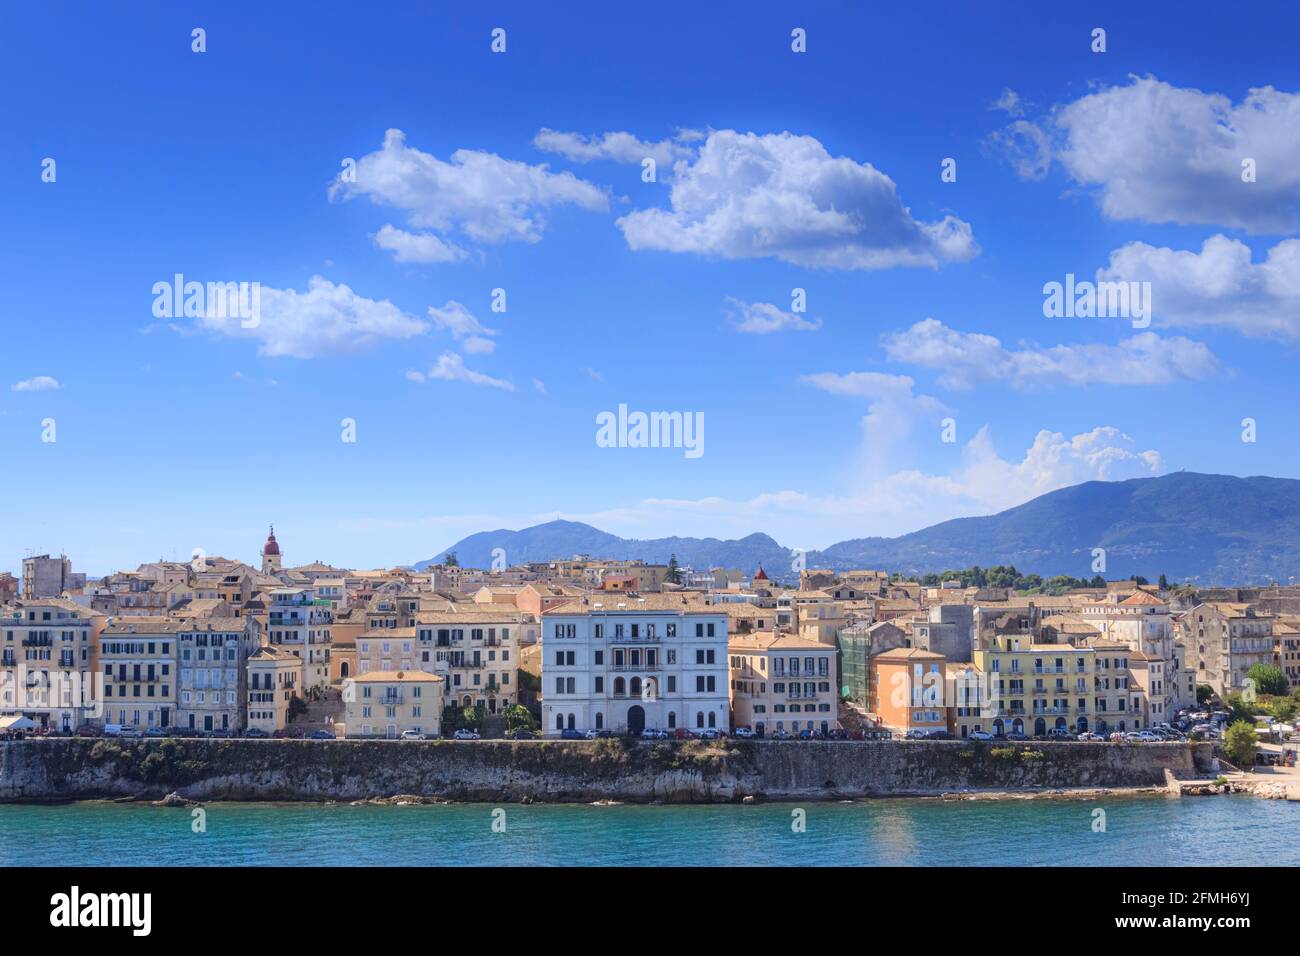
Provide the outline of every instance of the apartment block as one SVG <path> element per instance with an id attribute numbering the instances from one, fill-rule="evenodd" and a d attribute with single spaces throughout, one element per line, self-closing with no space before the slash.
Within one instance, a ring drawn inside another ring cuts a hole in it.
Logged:
<path id="1" fill-rule="evenodd" d="M 166 728 L 174 726 L 177 704 L 178 635 L 188 625 L 184 621 L 155 617 L 133 617 L 106 624 L 100 636 L 99 667 L 102 679 L 102 722 L 133 729 Z"/>
<path id="2" fill-rule="evenodd" d="M 21 600 L 0 608 L 0 712 L 23 714 L 40 727 L 69 732 L 95 715 L 97 693 L 94 685 L 98 655 L 98 638 L 106 620 L 102 615 L 69 601 L 56 598 L 41 600 Z"/>
<path id="3" fill-rule="evenodd" d="M 542 659 L 543 729 L 548 736 L 559 736 L 563 730 L 607 730 L 637 734 L 645 728 L 672 730 L 679 728 L 727 730 L 729 723 L 728 618 L 725 612 L 711 606 L 688 604 L 685 598 L 659 594 L 660 600 L 615 596 L 607 601 L 586 599 L 543 613 Z"/>
<path id="4" fill-rule="evenodd" d="M 303 662 L 303 692 L 329 684 L 330 674 L 331 627 L 335 613 L 330 601 L 318 598 L 312 588 L 301 587 L 289 588 L 274 588 L 270 593 L 266 626 L 267 642 L 298 656 Z"/>
<path id="5" fill-rule="evenodd" d="M 290 701 L 299 693 L 303 663 L 297 655 L 270 645 L 265 645 L 256 649 L 246 660 L 247 708 L 246 725 L 248 729 L 258 729 L 270 735 L 287 728 Z"/>
<path id="6" fill-rule="evenodd" d="M 405 731 L 412 731 L 434 737 L 441 734 L 441 715 L 444 707 L 443 680 L 440 676 L 416 669 L 407 671 L 378 671 L 359 675 L 344 682 L 345 732 L 349 738 L 395 738 Z"/>
<path id="7" fill-rule="evenodd" d="M 771 632 L 757 632 L 729 637 L 728 647 L 733 727 L 747 727 L 763 737 L 781 730 L 794 734 L 805 730 L 825 732 L 838 727 L 836 681 L 836 650 L 819 641 Z"/>
<path id="8" fill-rule="evenodd" d="M 186 729 L 204 731 L 240 731 L 246 726 L 247 703 L 245 659 L 259 646 L 260 625 L 252 618 L 227 617 L 189 620 L 177 634 L 178 648 L 178 700 L 176 725 Z"/>

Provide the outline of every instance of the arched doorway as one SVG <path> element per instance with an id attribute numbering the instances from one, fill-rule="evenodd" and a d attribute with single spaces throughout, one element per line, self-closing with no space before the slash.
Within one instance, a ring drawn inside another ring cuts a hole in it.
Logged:
<path id="1" fill-rule="evenodd" d="M 629 733 L 639 735 L 645 728 L 645 709 L 639 705 L 634 705 L 628 709 L 627 720 L 627 724 Z"/>
<path id="2" fill-rule="evenodd" d="M 1034 726 L 1034 736 L 1043 736 L 1046 732 L 1046 724 L 1045 719 L 1040 717 L 1035 719 Z"/>
<path id="3" fill-rule="evenodd" d="M 1062 717 L 1058 717 L 1055 722 L 1055 729 L 1065 729 L 1067 726 L 1066 718 Z"/>
<path id="4" fill-rule="evenodd" d="M 341 678 L 345 679 L 349 677 L 350 673 L 349 665 L 347 661 L 342 661 L 340 664 L 340 674 Z"/>
<path id="5" fill-rule="evenodd" d="M 1004 725 L 1002 719 L 994 719 L 992 728 L 994 736 L 999 737 L 1004 736 Z"/>
<path id="6" fill-rule="evenodd" d="M 1023 734 L 1024 730 L 1024 724 L 1022 719 L 1017 717 L 1013 720 L 1012 729 L 1012 733 Z"/>
<path id="7" fill-rule="evenodd" d="M 1089 728 L 1088 721 L 1085 716 L 1080 716 L 1077 722 L 1077 726 L 1080 733 L 1087 732 Z"/>

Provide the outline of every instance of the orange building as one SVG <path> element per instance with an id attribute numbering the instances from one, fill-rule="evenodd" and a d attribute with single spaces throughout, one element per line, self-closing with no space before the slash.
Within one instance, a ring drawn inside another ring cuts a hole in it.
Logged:
<path id="1" fill-rule="evenodd" d="M 915 731 L 946 731 L 948 726 L 947 711 L 945 704 L 945 658 L 939 654 L 915 648 L 900 647 L 872 656 L 869 666 L 870 699 L 869 708 L 879 720 L 881 726 L 899 734 Z"/>

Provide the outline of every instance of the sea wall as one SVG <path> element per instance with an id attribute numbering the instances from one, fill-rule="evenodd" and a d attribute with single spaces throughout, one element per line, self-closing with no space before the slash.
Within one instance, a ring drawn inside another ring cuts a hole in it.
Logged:
<path id="1" fill-rule="evenodd" d="M 126 797 L 156 799 L 173 792 L 193 800 L 345 801 L 406 795 L 460 801 L 523 802 L 585 802 L 604 799 L 638 802 L 726 802 L 752 797 L 771 799 L 833 799 L 868 796 L 928 795 L 955 792 L 1164 787 L 1166 770 L 1183 779 L 1204 771 L 1210 756 L 1209 745 L 1034 742 L 1000 746 L 970 742 L 703 741 L 648 743 L 629 740 L 565 741 L 202 740 L 198 739 L 132 740 L 49 738 L 0 743 L 0 802 L 27 802 Z"/>

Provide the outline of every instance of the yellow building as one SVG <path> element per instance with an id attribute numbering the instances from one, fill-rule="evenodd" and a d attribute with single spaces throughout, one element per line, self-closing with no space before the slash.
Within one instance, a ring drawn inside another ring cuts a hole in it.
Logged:
<path id="1" fill-rule="evenodd" d="M 973 651 L 973 664 L 987 678 L 988 692 L 981 729 L 998 736 L 1013 733 L 1041 736 L 1057 728 L 1077 733 L 1092 729 L 1094 721 L 1093 695 L 1096 652 L 1092 647 L 1058 643 L 1035 643 L 1029 634 L 990 635 L 985 645 Z"/>
<path id="2" fill-rule="evenodd" d="M 437 675 L 415 669 L 394 671 L 372 671 L 344 681 L 344 690 L 346 737 L 380 737 L 397 738 L 402 732 L 412 731 L 434 737 L 441 734 L 441 716 L 444 704 L 444 679 Z"/>
<path id="3" fill-rule="evenodd" d="M 838 728 L 835 667 L 836 649 L 818 641 L 766 631 L 732 636 L 728 643 L 733 727 L 747 727 L 761 735 L 772 735 L 781 729 L 791 734 L 807 730 L 824 732 Z"/>

